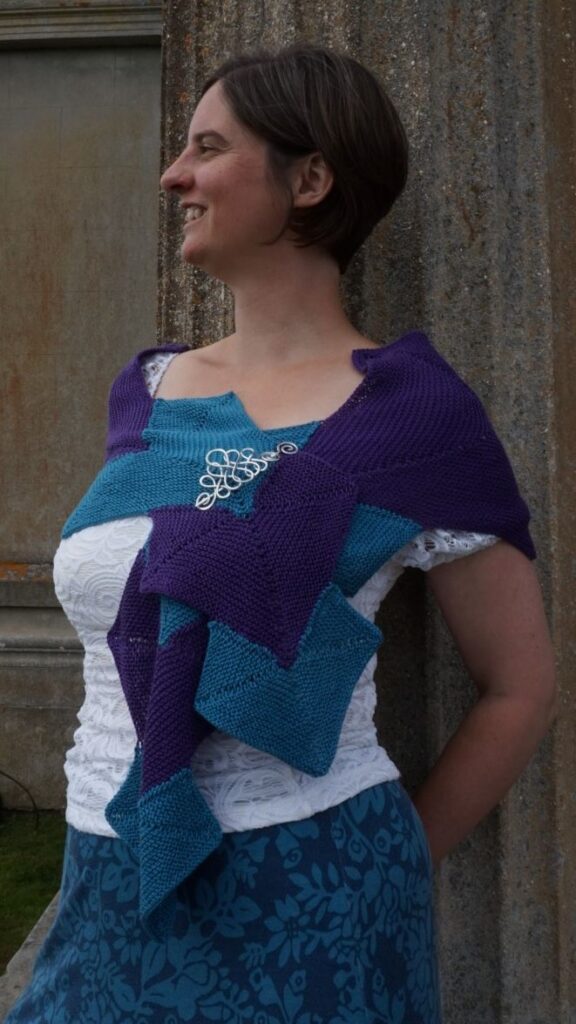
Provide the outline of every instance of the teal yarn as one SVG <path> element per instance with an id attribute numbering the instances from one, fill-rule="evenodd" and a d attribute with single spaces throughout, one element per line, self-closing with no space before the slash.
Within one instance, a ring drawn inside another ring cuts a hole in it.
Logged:
<path id="1" fill-rule="evenodd" d="M 245 638 L 223 623 L 209 623 L 210 639 L 195 700 L 196 710 L 215 727 L 236 737 L 249 745 L 268 752 L 310 775 L 319 776 L 327 772 L 334 758 L 342 725 L 354 687 L 365 665 L 382 641 L 382 632 L 352 608 L 337 586 L 329 584 L 319 598 L 299 645 L 297 656 L 290 668 L 282 668 L 270 650 Z M 266 689 L 266 703 L 262 701 L 262 686 Z"/>

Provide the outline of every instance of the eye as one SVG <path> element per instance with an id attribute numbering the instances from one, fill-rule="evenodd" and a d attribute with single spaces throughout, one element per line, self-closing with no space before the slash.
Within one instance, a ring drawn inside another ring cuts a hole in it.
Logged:
<path id="1" fill-rule="evenodd" d="M 212 146 L 203 143 L 198 145 L 199 150 L 202 154 L 206 152 L 212 151 L 216 151 L 216 147 Z"/>

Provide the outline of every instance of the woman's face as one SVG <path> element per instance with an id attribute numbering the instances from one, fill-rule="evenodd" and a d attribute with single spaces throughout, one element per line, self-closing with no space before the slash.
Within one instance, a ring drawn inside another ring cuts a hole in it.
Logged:
<path id="1" fill-rule="evenodd" d="M 250 132 L 236 119 L 224 98 L 220 84 L 216 82 L 201 99 L 191 121 L 186 148 L 161 176 L 161 188 L 178 194 L 183 212 L 183 242 L 181 252 L 187 262 L 201 267 L 217 278 L 230 282 L 238 273 L 269 258 L 270 248 L 262 246 L 279 235 L 285 222 L 289 207 L 289 197 L 271 177 L 266 144 Z"/>

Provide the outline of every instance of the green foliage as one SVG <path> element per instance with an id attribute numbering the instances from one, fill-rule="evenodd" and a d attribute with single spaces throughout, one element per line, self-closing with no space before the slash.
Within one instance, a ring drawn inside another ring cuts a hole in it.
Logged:
<path id="1" fill-rule="evenodd" d="M 31 813 L 4 810 L 0 822 L 0 972 L 4 971 L 6 964 L 22 943 L 52 898 L 59 889 L 66 827 L 63 814 L 56 812 L 41 812 L 39 816 L 39 828 L 35 829 L 35 816 Z"/>

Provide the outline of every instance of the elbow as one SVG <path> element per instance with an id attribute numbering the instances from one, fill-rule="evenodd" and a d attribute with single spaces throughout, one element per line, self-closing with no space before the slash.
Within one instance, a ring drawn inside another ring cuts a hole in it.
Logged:
<path id="1" fill-rule="evenodd" d="M 532 695 L 531 702 L 535 719 L 539 721 L 542 737 L 546 734 L 553 725 L 559 710 L 559 699 L 555 671 L 552 669 L 541 676 L 538 687 Z"/>
<path id="2" fill-rule="evenodd" d="M 551 643 L 548 652 L 548 656 L 541 665 L 539 685 L 537 688 L 537 693 L 542 706 L 542 713 L 544 720 L 546 732 L 553 724 L 559 711 L 559 694 L 554 653 Z"/>
<path id="3" fill-rule="evenodd" d="M 489 682 L 484 681 L 480 689 L 481 696 L 505 702 L 518 721 L 522 721 L 537 742 L 544 737 L 554 723 L 559 711 L 559 695 L 554 668 L 551 664 L 538 669 L 530 674 L 524 673 L 516 675 L 512 681 L 509 676 L 493 678 Z"/>

